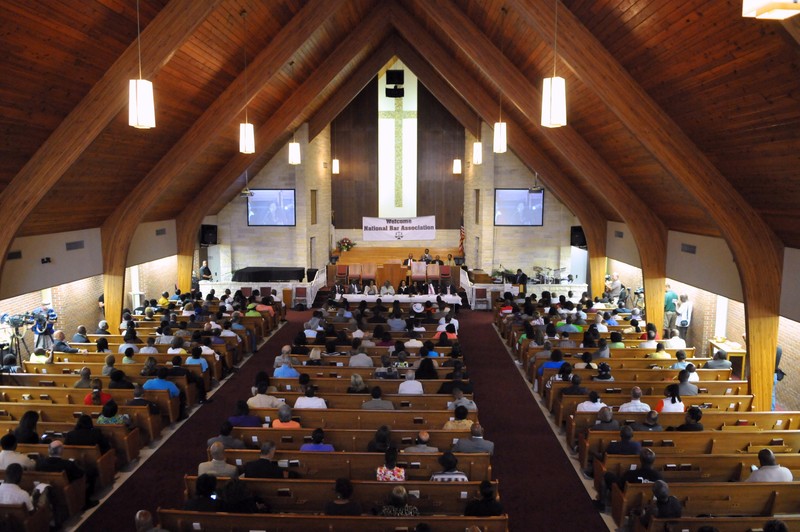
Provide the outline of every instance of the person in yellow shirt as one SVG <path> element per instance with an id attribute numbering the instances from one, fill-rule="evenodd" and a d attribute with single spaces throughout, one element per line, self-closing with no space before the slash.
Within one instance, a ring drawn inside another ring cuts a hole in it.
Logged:
<path id="1" fill-rule="evenodd" d="M 166 309 L 170 303 L 169 298 L 169 293 L 165 290 L 161 295 L 161 296 L 157 301 L 159 307 Z"/>
<path id="2" fill-rule="evenodd" d="M 668 359 L 673 358 L 666 351 L 665 346 L 663 342 L 658 342 L 656 346 L 656 352 L 648 354 L 645 358 L 658 359 Z"/>

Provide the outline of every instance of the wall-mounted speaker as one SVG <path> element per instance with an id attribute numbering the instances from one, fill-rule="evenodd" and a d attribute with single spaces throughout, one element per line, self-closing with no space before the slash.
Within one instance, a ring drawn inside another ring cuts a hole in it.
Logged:
<path id="1" fill-rule="evenodd" d="M 201 225 L 200 234 L 200 245 L 204 246 L 217 245 L 217 225 L 207 225 L 203 224 L 205 225 Z"/>
<path id="2" fill-rule="evenodd" d="M 572 226 L 570 233 L 570 245 L 584 249 L 585 249 L 587 245 L 585 236 L 583 230 L 581 226 Z"/>

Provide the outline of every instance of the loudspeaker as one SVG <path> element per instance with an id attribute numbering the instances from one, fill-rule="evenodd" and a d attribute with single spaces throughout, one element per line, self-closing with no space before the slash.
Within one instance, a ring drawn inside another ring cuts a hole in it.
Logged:
<path id="1" fill-rule="evenodd" d="M 201 225 L 200 234 L 200 245 L 204 246 L 217 245 L 217 225 Z"/>
<path id="2" fill-rule="evenodd" d="M 583 230 L 581 226 L 572 226 L 570 233 L 570 245 L 584 249 L 585 249 L 587 245 L 585 236 Z"/>
<path id="3" fill-rule="evenodd" d="M 404 70 L 386 70 L 386 85 L 404 85 Z"/>

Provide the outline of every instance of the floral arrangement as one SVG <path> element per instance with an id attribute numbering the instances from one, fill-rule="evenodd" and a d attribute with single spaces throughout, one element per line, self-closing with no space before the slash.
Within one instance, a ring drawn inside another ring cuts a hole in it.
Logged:
<path id="1" fill-rule="evenodd" d="M 343 238 L 337 242 L 337 249 L 341 252 L 345 252 L 351 250 L 356 244 L 348 238 Z"/>

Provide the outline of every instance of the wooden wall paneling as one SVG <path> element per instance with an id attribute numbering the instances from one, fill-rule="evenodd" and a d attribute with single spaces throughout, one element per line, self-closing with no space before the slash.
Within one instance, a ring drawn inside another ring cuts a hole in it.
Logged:
<path id="1" fill-rule="evenodd" d="M 465 152 L 465 129 L 459 122 L 422 84 L 418 86 L 418 166 L 417 211 L 419 216 L 436 215 L 436 229 L 459 229 L 464 202 L 464 172 L 466 168 Z M 453 158 L 460 158 L 462 162 L 462 173 L 457 175 L 452 172 Z"/>
<path id="2" fill-rule="evenodd" d="M 269 161 L 267 154 L 272 153 L 276 143 L 284 143 L 289 135 L 286 130 L 307 105 L 316 97 L 320 88 L 328 85 L 348 62 L 353 57 L 373 39 L 378 39 L 388 31 L 385 13 L 379 9 L 367 17 L 336 49 L 329 57 L 283 104 L 265 123 L 256 126 L 256 146 L 259 147 L 256 156 L 237 155 L 215 176 L 206 185 L 197 196 L 200 200 L 189 204 L 176 219 L 178 235 L 178 255 L 192 255 L 195 246 L 197 231 L 211 203 L 203 200 L 215 198 L 220 190 L 236 179 L 248 168 L 253 176 Z M 372 54 L 385 63 L 393 53 L 393 44 L 385 42 Z"/>
<path id="3" fill-rule="evenodd" d="M 613 204 L 630 228 L 638 247 L 645 284 L 645 300 L 648 320 L 660 326 L 663 320 L 663 300 L 666 275 L 666 227 L 620 177 L 573 128 L 567 126 L 553 129 L 542 128 L 544 135 L 579 174 L 592 177 L 588 180 L 595 190 Z M 477 28 L 461 10 L 448 0 L 433 0 L 416 3 L 458 47 L 466 53 L 480 69 L 498 83 L 506 97 L 534 124 L 539 124 L 541 108 L 534 104 L 541 101 L 541 94 L 483 33 Z"/>
<path id="4" fill-rule="evenodd" d="M 404 63 L 414 70 L 420 80 L 441 101 L 454 101 L 453 93 L 457 94 L 473 108 L 483 120 L 491 123 L 494 119 L 496 108 L 495 98 L 470 79 L 465 69 L 454 63 L 450 54 L 428 33 L 419 31 L 416 21 L 403 9 L 395 7 L 393 19 L 396 27 L 405 40 L 398 44 L 398 55 Z M 606 220 L 594 204 L 584 201 L 583 195 L 573 187 L 558 168 L 530 138 L 516 122 L 509 118 L 507 122 L 509 147 L 531 171 L 538 171 L 543 182 L 579 219 L 584 229 L 590 256 L 596 259 L 589 264 L 603 264 L 603 273 L 606 254 Z M 593 288 L 594 293 L 602 292 L 604 274 L 594 275 Z"/>
<path id="5" fill-rule="evenodd" d="M 376 76 L 334 120 L 332 127 L 336 130 L 338 155 L 340 160 L 340 174 L 332 177 L 331 199 L 334 216 L 334 224 L 337 229 L 349 229 L 360 230 L 362 226 L 362 216 L 378 217 L 378 147 L 377 142 L 378 110 L 378 81 Z"/>
<path id="6" fill-rule="evenodd" d="M 757 409 L 768 409 L 771 403 L 782 273 L 783 245 L 772 230 L 699 149 L 588 30 L 564 7 L 559 18 L 562 57 L 587 86 L 591 86 L 603 101 L 627 126 L 656 158 L 707 210 L 730 247 L 739 269 L 745 304 L 751 370 L 750 381 Z M 554 7 L 529 0 L 511 0 L 515 7 L 521 11 L 526 21 L 547 40 L 552 40 Z"/>
<path id="7" fill-rule="evenodd" d="M 115 241 L 115 246 L 103 249 L 104 261 L 104 272 L 116 275 L 119 268 L 124 273 L 128 250 L 136 228 L 145 215 L 142 205 L 152 205 L 172 182 L 173 177 L 187 167 L 211 142 L 218 132 L 237 116 L 244 106 L 244 88 L 245 76 L 241 73 L 203 114 L 136 187 L 129 196 L 127 201 L 118 207 L 102 226 L 102 232 L 109 241 Z M 248 81 L 254 89 L 249 95 L 254 95 L 271 80 L 278 69 L 301 47 L 308 37 L 327 20 L 343 0 L 338 0 L 334 3 L 321 0 L 313 0 L 303 7 L 270 43 L 267 47 L 256 56 L 248 69 Z M 106 312 L 113 319 L 120 310 L 123 292 L 118 293 L 119 301 L 106 289 Z"/>
<path id="8" fill-rule="evenodd" d="M 22 223 L 67 170 L 108 124 L 117 116 L 127 103 L 127 92 L 120 88 L 127 86 L 128 80 L 138 73 L 138 49 L 135 41 L 126 50 L 99 81 L 64 120 L 4 190 L 0 196 L 0 209 L 4 212 L 14 212 L 15 216 L 8 216 L 0 228 L 0 272 L 5 261 L 8 250 Z M 192 0 L 176 0 L 169 3 L 142 32 L 142 52 L 143 77 L 149 79 L 166 63 L 180 46 L 216 7 L 221 1 L 196 2 Z M 120 288 L 119 310 L 121 310 L 122 292 Z M 116 289 L 116 281 L 111 281 L 110 286 Z"/>

